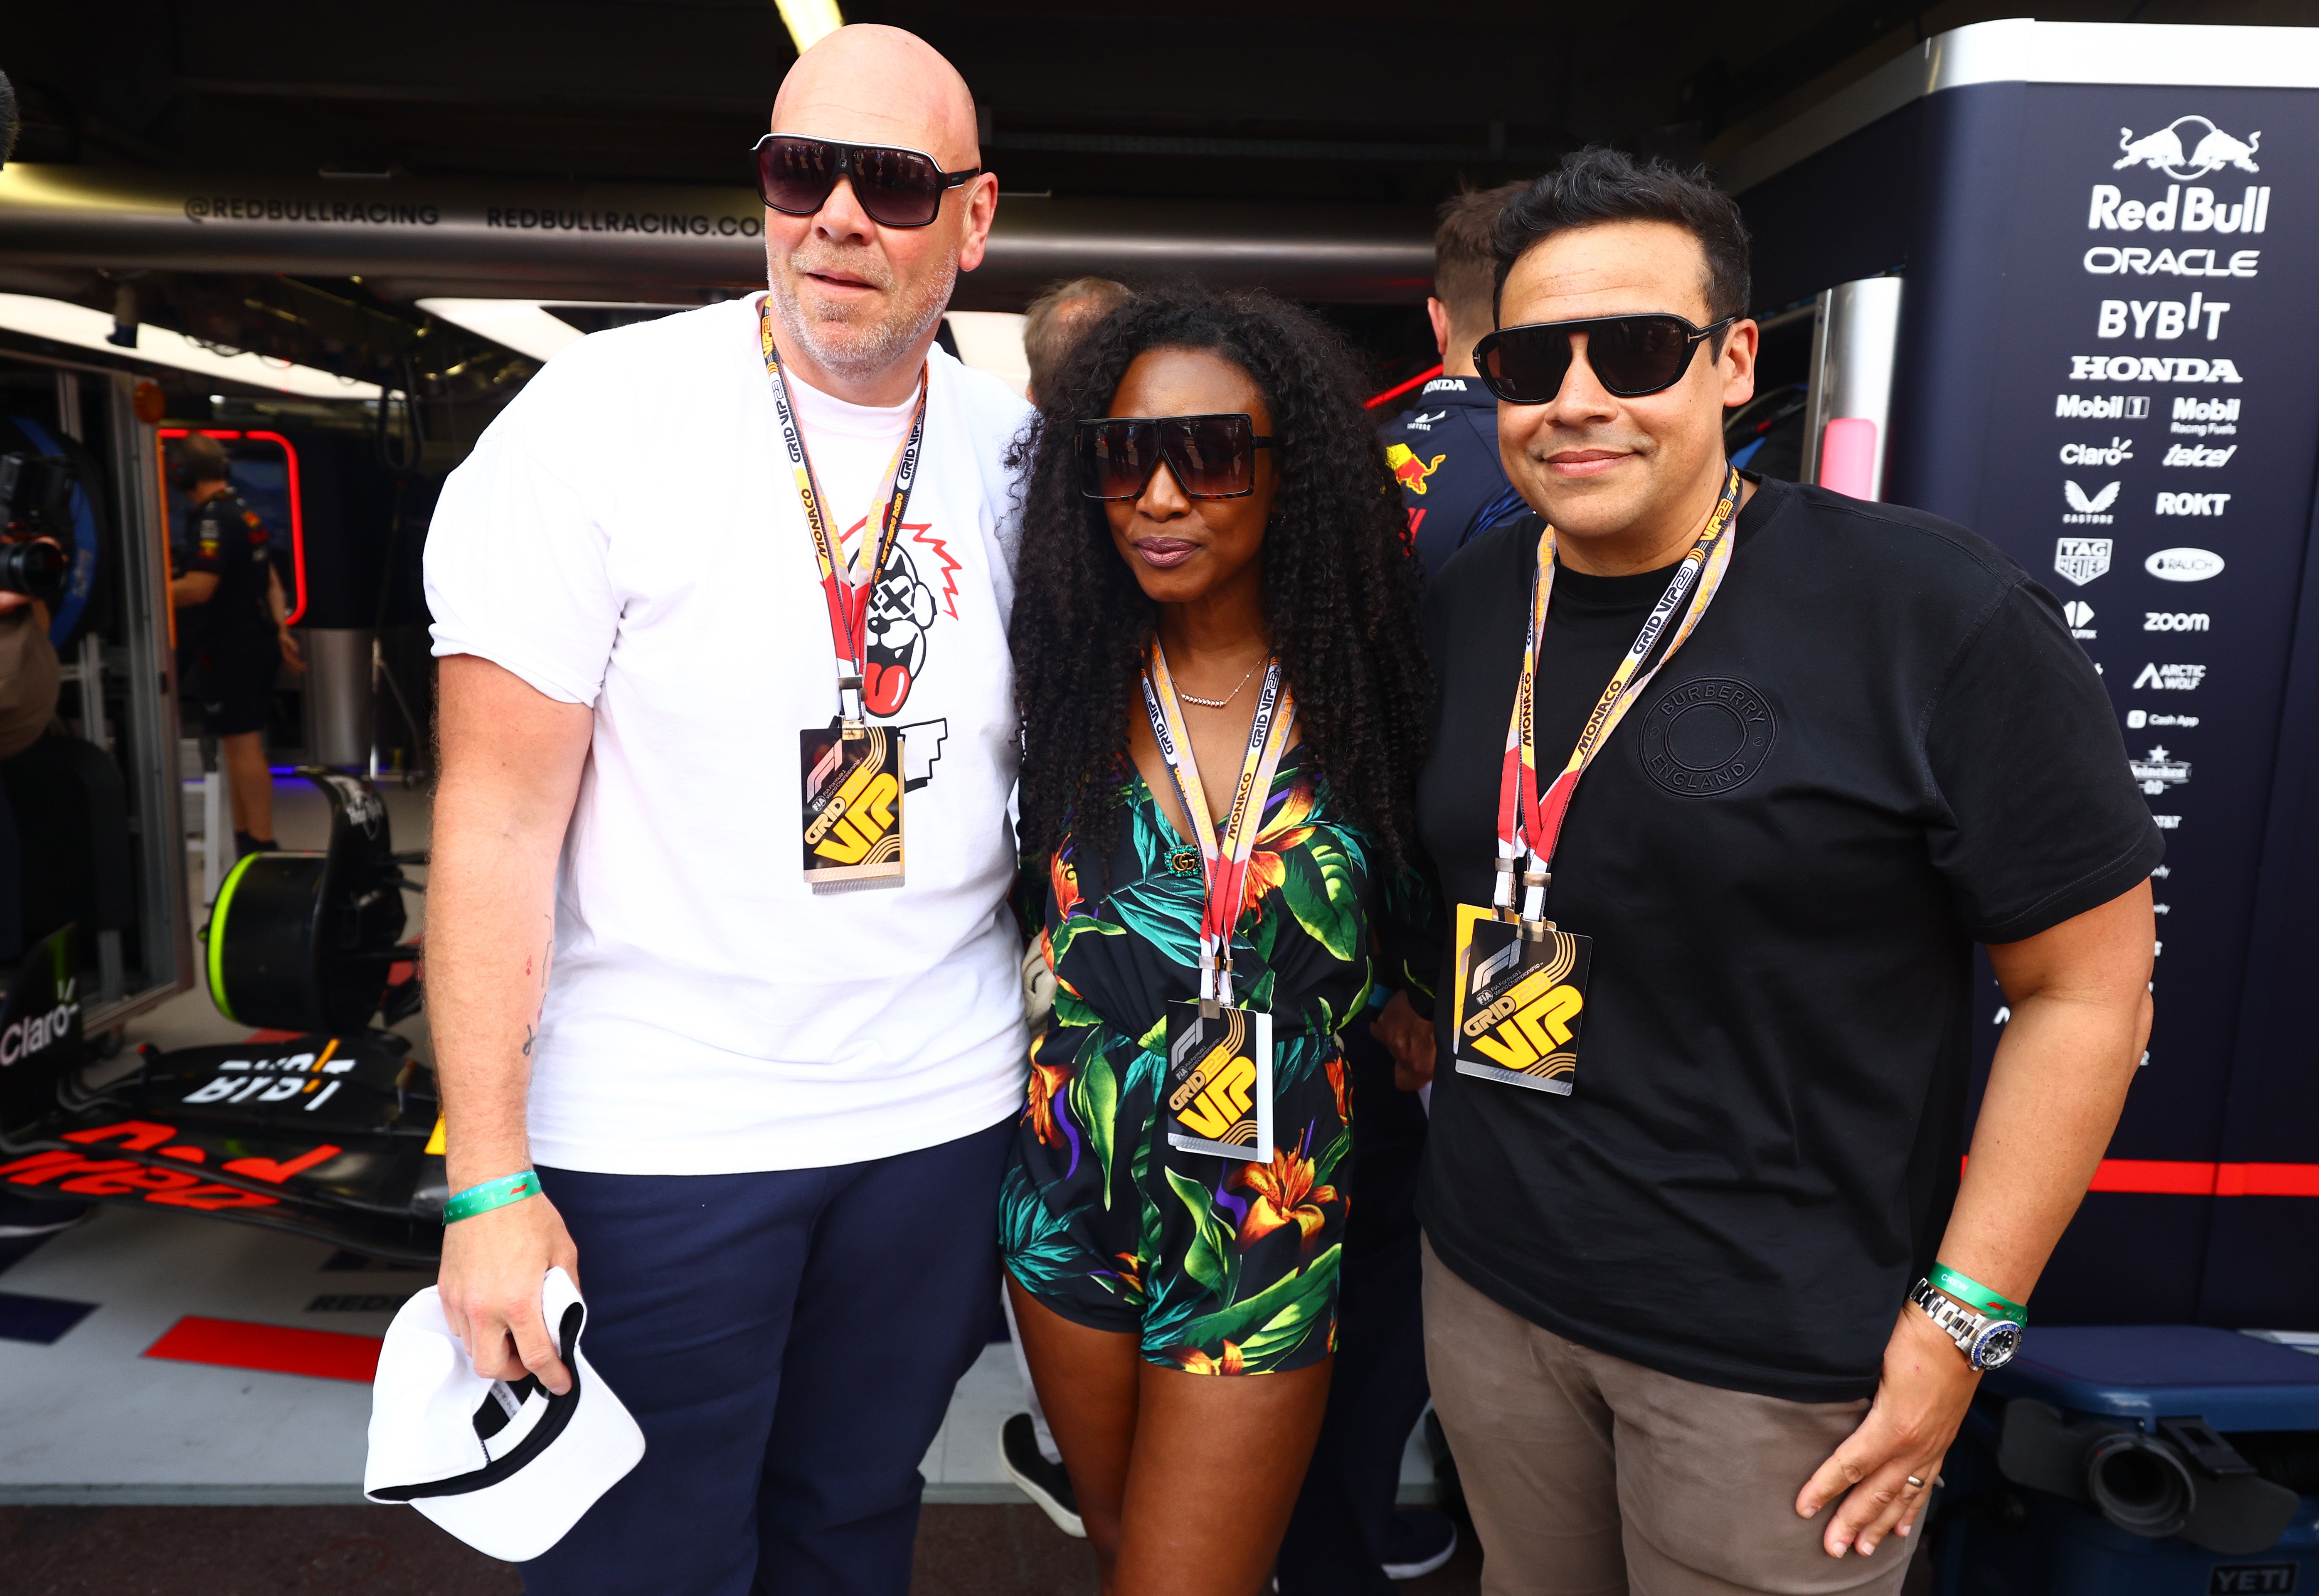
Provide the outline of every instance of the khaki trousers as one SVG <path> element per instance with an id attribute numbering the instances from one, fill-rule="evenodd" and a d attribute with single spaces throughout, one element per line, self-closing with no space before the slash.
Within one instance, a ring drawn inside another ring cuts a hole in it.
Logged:
<path id="1" fill-rule="evenodd" d="M 1888 1537 L 1876 1554 L 1830 1559 L 1819 1544 L 1828 1512 L 1802 1520 L 1792 1502 L 1812 1473 L 1856 1427 L 1869 1402 L 1803 1403 L 1698 1384 L 1586 1348 L 1527 1321 L 1466 1283 L 1439 1259 L 1428 1240 L 1423 1256 L 1427 1363 L 1433 1397 L 1484 1553 L 1482 1596 L 1738 1596 L 1755 1592 L 1891 1594 L 1899 1591 L 1917 1535 Z"/>

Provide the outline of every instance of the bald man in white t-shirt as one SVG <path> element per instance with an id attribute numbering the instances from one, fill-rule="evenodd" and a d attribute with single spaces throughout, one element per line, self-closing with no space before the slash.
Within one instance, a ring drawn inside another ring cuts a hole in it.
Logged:
<path id="1" fill-rule="evenodd" d="M 483 1375 L 567 1389 L 573 1375 L 538 1311 L 544 1271 L 563 1265 L 587 1294 L 589 1359 L 645 1429 L 645 1459 L 525 1574 L 533 1592 L 901 1593 L 907 1589 L 924 1453 L 992 1322 L 996 1186 L 1025 1068 L 1010 887 L 1016 721 L 1006 633 L 1013 596 L 1014 490 L 1003 459 L 1028 411 L 1002 384 L 931 347 L 958 273 L 979 265 L 997 203 L 965 83 L 933 49 L 898 29 L 848 26 L 804 53 L 783 82 L 760 158 L 770 293 L 591 337 L 559 354 L 496 421 L 445 489 L 426 553 L 440 677 L 442 778 L 435 811 L 428 969 L 452 1193 L 441 1279 L 445 1310 Z"/>

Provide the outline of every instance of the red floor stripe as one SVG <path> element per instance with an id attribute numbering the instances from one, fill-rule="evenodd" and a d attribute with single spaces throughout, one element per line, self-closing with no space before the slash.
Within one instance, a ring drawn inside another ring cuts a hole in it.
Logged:
<path id="1" fill-rule="evenodd" d="M 382 1345 L 381 1338 L 186 1315 L 146 1350 L 144 1357 L 366 1383 L 373 1382 Z"/>
<path id="2" fill-rule="evenodd" d="M 2088 1188 L 2096 1192 L 2234 1197 L 2241 1196 L 2319 1197 L 2319 1163 L 2211 1163 L 2196 1161 L 2119 1159 L 2105 1159 Z"/>

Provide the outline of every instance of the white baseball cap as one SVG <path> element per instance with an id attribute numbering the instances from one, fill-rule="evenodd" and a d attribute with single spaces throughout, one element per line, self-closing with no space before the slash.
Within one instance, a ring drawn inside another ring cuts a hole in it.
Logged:
<path id="1" fill-rule="evenodd" d="M 497 1559 L 521 1563 L 543 1555 L 643 1456 L 645 1440 L 633 1418 L 589 1363 L 581 1344 L 587 1312 L 569 1275 L 560 1267 L 549 1270 L 543 1282 L 542 1307 L 573 1383 L 565 1395 L 553 1395 L 532 1375 L 512 1384 L 480 1376 L 445 1318 L 438 1288 L 428 1287 L 402 1304 L 384 1339 L 374 1383 L 364 1492 L 372 1501 L 409 1503 L 460 1540 Z"/>

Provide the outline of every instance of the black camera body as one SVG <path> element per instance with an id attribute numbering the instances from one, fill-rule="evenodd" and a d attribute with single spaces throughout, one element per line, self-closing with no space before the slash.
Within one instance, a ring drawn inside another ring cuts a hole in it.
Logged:
<path id="1" fill-rule="evenodd" d="M 68 584 L 72 561 L 65 550 L 75 539 L 64 509 L 71 482 L 69 464 L 60 456 L 12 453 L 0 455 L 0 516 L 5 516 L 5 541 L 0 541 L 0 591 L 24 595 L 54 607 L 62 600 Z"/>

